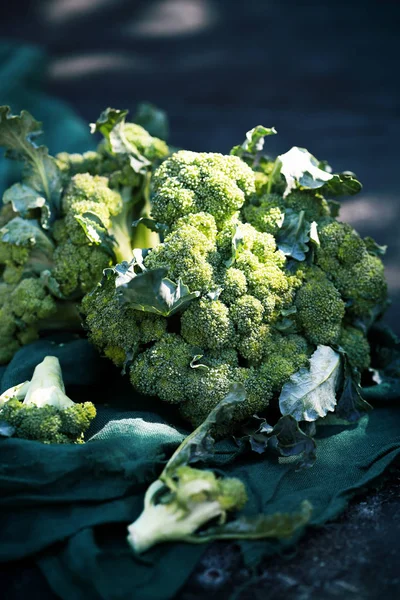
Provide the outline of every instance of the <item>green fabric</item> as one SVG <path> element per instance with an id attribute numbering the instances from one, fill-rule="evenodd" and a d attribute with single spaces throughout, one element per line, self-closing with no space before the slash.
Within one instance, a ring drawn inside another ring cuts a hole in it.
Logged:
<path id="1" fill-rule="evenodd" d="M 46 446 L 38 443 L 11 439 L 0 441 L 0 561 L 5 562 L 31 555 L 35 557 L 50 586 L 64 600 L 164 600 L 172 598 L 187 578 L 206 547 L 180 544 L 158 546 L 141 557 L 134 557 L 126 542 L 126 525 L 134 520 L 141 511 L 144 491 L 157 475 L 166 459 L 182 439 L 182 427 L 177 429 L 173 411 L 161 403 L 135 395 L 126 379 L 96 354 L 86 341 L 76 340 L 61 345 L 43 340 L 22 349 L 14 358 L 3 374 L 1 390 L 30 377 L 34 367 L 47 353 L 60 357 L 68 393 L 75 399 L 86 398 L 115 406 L 99 406 L 99 415 L 91 431 L 91 440 L 84 446 Z M 400 411 L 386 406 L 373 411 L 357 425 L 345 426 L 331 419 L 320 425 L 318 432 L 318 460 L 312 469 L 296 472 L 293 462 L 268 456 L 239 455 L 234 442 L 219 442 L 212 466 L 244 479 L 249 491 L 248 513 L 286 511 L 296 510 L 302 500 L 307 499 L 314 505 L 312 525 L 321 525 L 341 512 L 353 494 L 379 477 L 400 453 Z M 241 544 L 246 562 L 253 565 L 263 556 L 279 551 L 295 541 L 283 542 L 246 542 Z"/>
<path id="2" fill-rule="evenodd" d="M 47 60 L 45 52 L 37 46 L 22 44 L 18 41 L 2 40 L 0 44 L 0 105 L 10 105 L 13 113 L 17 113 L 24 109 L 32 113 L 35 118 L 43 122 L 44 135 L 41 141 L 49 147 L 50 153 L 54 154 L 61 151 L 74 152 L 81 152 L 94 147 L 94 141 L 85 122 L 79 118 L 67 104 L 60 100 L 50 96 L 43 91 L 47 69 Z M 19 168 L 16 163 L 0 159 L 0 195 L 18 176 Z"/>

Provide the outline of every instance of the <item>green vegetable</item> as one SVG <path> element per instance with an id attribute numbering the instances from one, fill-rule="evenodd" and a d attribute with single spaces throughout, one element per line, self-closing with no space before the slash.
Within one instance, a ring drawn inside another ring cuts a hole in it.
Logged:
<path id="1" fill-rule="evenodd" d="M 35 140 L 40 133 L 40 124 L 25 110 L 18 116 L 12 116 L 8 107 L 0 107 L 0 145 L 5 147 L 7 157 L 24 161 L 23 180 L 5 191 L 3 198 L 4 205 L 0 212 L 0 296 L 5 298 L 0 307 L 0 364 L 10 360 L 19 347 L 37 338 L 44 329 L 65 328 L 80 331 L 79 303 L 83 295 L 92 290 L 101 279 L 103 270 L 118 262 L 132 259 L 134 247 L 149 247 L 160 238 L 140 224 L 133 226 L 133 222 L 149 212 L 151 172 L 169 153 L 165 141 L 153 137 L 140 125 L 125 122 L 127 111 L 107 109 L 93 127 L 93 131 L 101 131 L 105 138 L 96 151 L 87 152 L 82 155 L 62 153 L 55 158 L 50 157 L 45 147 L 36 145 Z M 154 112 L 148 108 L 147 115 L 148 120 Z M 30 301 L 27 294 L 29 289 L 32 294 Z M 21 313 L 21 301 L 25 308 Z"/>
<path id="2" fill-rule="evenodd" d="M 229 393 L 213 410 L 202 424 L 188 437 L 182 443 L 172 456 L 158 479 L 148 489 L 145 495 L 143 512 L 135 522 L 128 527 L 128 541 L 134 552 L 139 554 L 145 552 L 158 543 L 178 541 L 193 543 L 202 543 L 218 539 L 255 539 L 273 537 L 290 537 L 296 529 L 308 522 L 311 514 L 311 506 L 306 500 L 298 513 L 292 514 L 259 515 L 255 517 L 243 516 L 228 522 L 229 513 L 240 511 L 248 501 L 245 485 L 238 478 L 219 477 L 212 471 L 193 468 L 190 464 L 200 460 L 204 461 L 212 454 L 213 448 L 212 432 L 218 424 L 231 418 L 233 409 L 245 401 L 245 394 L 242 386 L 234 386 Z"/>
<path id="3" fill-rule="evenodd" d="M 96 415 L 96 410 L 92 402 L 86 402 L 82 404 L 75 403 L 66 396 L 59 362 L 56 357 L 48 356 L 36 367 L 31 381 L 22 383 L 6 391 L 0 397 L 0 422 L 5 423 L 9 426 L 11 435 L 29 440 L 34 440 L 44 443 L 84 443 L 83 435 Z"/>
<path id="4" fill-rule="evenodd" d="M 352 227 L 336 220 L 338 209 L 332 197 L 340 194 L 355 193 L 361 186 L 352 174 L 332 174 L 327 165 L 318 161 L 304 149 L 294 148 L 274 161 L 262 154 L 264 137 L 275 131 L 259 126 L 248 132 L 245 142 L 229 155 L 180 151 L 168 157 L 154 173 L 151 218 L 140 222 L 162 234 L 162 240 L 154 246 L 107 271 L 100 285 L 83 299 L 82 311 L 89 338 L 103 353 L 129 373 L 132 385 L 140 392 L 177 405 L 181 415 L 196 428 L 227 393 L 232 382 L 240 382 L 246 389 L 246 401 L 235 408 L 231 421 L 219 425 L 219 434 L 230 433 L 254 415 L 278 407 L 285 385 L 292 385 L 295 377 L 315 379 L 324 347 L 335 358 L 329 385 L 322 385 L 323 378 L 303 398 L 304 404 L 289 407 L 286 399 L 281 408 L 283 415 L 293 415 L 300 421 L 324 416 L 336 407 L 341 393 L 345 367 L 344 352 L 350 368 L 357 376 L 369 366 L 368 330 L 385 308 L 387 291 L 379 247 L 369 239 L 363 240 Z"/>

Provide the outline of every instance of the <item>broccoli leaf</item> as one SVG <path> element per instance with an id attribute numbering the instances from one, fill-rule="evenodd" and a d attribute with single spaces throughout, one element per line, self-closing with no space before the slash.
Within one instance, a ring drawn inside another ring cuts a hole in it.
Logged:
<path id="1" fill-rule="evenodd" d="M 3 105 L 0 109 L 0 145 L 6 148 L 6 156 L 13 159 L 24 161 L 23 183 L 15 184 L 5 192 L 3 199 L 4 203 L 12 202 L 13 210 L 25 217 L 30 209 L 40 208 L 43 228 L 49 228 L 59 209 L 61 190 L 61 174 L 53 158 L 49 156 L 46 146 L 37 146 L 33 140 L 41 133 L 41 124 L 37 121 L 27 112 L 23 111 L 18 115 L 11 115 L 9 107 Z"/>
<path id="2" fill-rule="evenodd" d="M 163 140 L 167 140 L 169 130 L 167 117 L 165 112 L 162 110 L 149 103 L 141 103 L 138 107 L 134 118 L 134 122 L 142 126 L 148 131 L 150 135 L 157 137 Z"/>
<path id="3" fill-rule="evenodd" d="M 113 244 L 114 246 L 114 239 L 109 234 L 101 219 L 95 214 L 90 212 L 86 212 L 80 215 L 75 215 L 75 219 L 81 226 L 87 238 L 90 243 L 101 247 L 112 257 L 114 257 Z"/>
<path id="4" fill-rule="evenodd" d="M 243 385 L 239 384 L 232 384 L 228 393 L 209 414 L 204 422 L 182 442 L 169 461 L 162 474 L 159 479 L 165 480 L 171 478 L 178 467 L 200 461 L 204 461 L 212 455 L 214 444 L 214 439 L 212 433 L 214 426 L 229 421 L 236 405 L 244 401 L 246 397 L 246 393 Z"/>
<path id="5" fill-rule="evenodd" d="M 360 192 L 362 188 L 362 184 L 358 181 L 353 173 L 347 172 L 339 174 L 333 174 L 332 178 L 321 188 L 322 195 L 323 194 L 334 196 L 350 195 L 354 195 Z"/>
<path id="6" fill-rule="evenodd" d="M 38 223 L 35 219 L 24 219 L 20 217 L 15 217 L 0 229 L 0 238 L 2 242 L 14 245 L 32 248 L 34 247 L 42 251 L 49 256 L 53 254 L 54 247 L 53 243 L 40 227 Z"/>
<path id="7" fill-rule="evenodd" d="M 351 423 L 358 421 L 366 412 L 372 409 L 372 406 L 361 396 L 361 388 L 359 384 L 352 375 L 347 367 L 345 370 L 345 379 L 342 393 L 337 403 L 335 414 L 339 417 Z"/>
<path id="8" fill-rule="evenodd" d="M 304 148 L 292 147 L 289 151 L 282 155 L 278 156 L 277 160 L 280 168 L 280 172 L 284 177 L 286 181 L 286 188 L 284 194 L 284 198 L 289 194 L 291 190 L 299 186 L 310 189 L 316 189 L 323 186 L 334 177 L 333 175 L 319 168 L 320 162 Z"/>
<path id="9" fill-rule="evenodd" d="M 143 156 L 133 144 L 128 141 L 124 132 L 125 120 L 128 110 L 120 110 L 109 108 L 102 112 L 99 118 L 96 122 L 91 124 L 91 133 L 99 132 L 104 136 L 108 143 L 110 151 L 115 154 L 127 159 L 132 169 L 136 173 L 145 174 L 151 163 Z"/>
<path id="10" fill-rule="evenodd" d="M 309 249 L 308 244 L 310 240 L 310 230 L 311 226 L 309 222 L 305 219 L 305 215 L 304 211 L 296 212 L 291 209 L 285 211 L 284 220 L 282 226 L 277 235 L 277 247 L 287 256 L 289 256 L 299 261 L 304 261 L 307 253 Z"/>
<path id="11" fill-rule="evenodd" d="M 141 273 L 137 275 L 130 270 L 124 274 L 127 279 L 127 274 L 134 275 L 131 279 L 118 288 L 120 300 L 122 304 L 128 304 L 130 307 L 140 311 L 154 313 L 166 317 L 174 314 L 186 306 L 186 304 L 199 296 L 200 292 L 190 292 L 188 287 L 179 280 L 177 284 L 166 278 L 167 269 L 163 268 L 159 268 Z"/>
<path id="12" fill-rule="evenodd" d="M 340 355 L 328 346 L 319 345 L 311 357 L 309 369 L 303 367 L 291 376 L 289 381 L 283 385 L 279 400 L 279 405 L 282 415 L 291 415 L 298 421 L 314 421 L 320 417 L 324 417 L 335 409 L 336 399 L 335 395 L 341 364 Z"/>
<path id="13" fill-rule="evenodd" d="M 225 265 L 229 268 L 233 265 L 238 255 L 240 249 L 243 245 L 244 241 L 244 234 L 243 230 L 239 224 L 236 228 L 234 234 L 232 238 L 232 253 L 231 258 L 225 261 Z"/>
<path id="14" fill-rule="evenodd" d="M 379 245 L 373 238 L 369 237 L 365 237 L 364 240 L 368 253 L 374 256 L 381 257 L 383 257 L 386 253 L 387 249 L 387 245 Z"/>
<path id="15" fill-rule="evenodd" d="M 240 145 L 233 147 L 230 154 L 243 158 L 255 158 L 258 153 L 261 152 L 264 146 L 264 138 L 267 136 L 276 134 L 277 132 L 275 128 L 267 128 L 261 125 L 258 125 L 246 133 L 246 140 Z"/>
<path id="16" fill-rule="evenodd" d="M 160 223 L 149 217 L 142 217 L 132 222 L 132 227 L 136 227 L 140 224 L 142 224 L 149 229 L 154 232 L 166 235 L 167 232 L 168 234 L 169 228 L 167 225 Z"/>
<path id="17" fill-rule="evenodd" d="M 278 450 L 281 456 L 302 456 L 298 464 L 297 470 L 311 467 L 315 463 L 316 457 L 316 443 L 312 436 L 304 432 L 294 417 L 289 414 L 280 418 L 270 434 L 270 445 Z"/>
<path id="18" fill-rule="evenodd" d="M 278 513 L 267 515 L 260 514 L 255 517 L 248 517 L 244 516 L 224 524 L 201 530 L 192 535 L 186 536 L 186 541 L 193 543 L 208 542 L 219 539 L 250 539 L 273 538 L 289 538 L 300 528 L 304 526 L 310 521 L 312 512 L 312 504 L 305 499 L 301 504 L 298 512 L 290 513 Z"/>

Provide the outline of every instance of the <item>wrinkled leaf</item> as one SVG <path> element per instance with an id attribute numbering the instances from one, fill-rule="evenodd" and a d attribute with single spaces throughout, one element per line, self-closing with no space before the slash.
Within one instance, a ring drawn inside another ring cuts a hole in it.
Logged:
<path id="1" fill-rule="evenodd" d="M 370 254 L 381 258 L 382 257 L 386 254 L 387 249 L 387 245 L 379 245 L 373 238 L 369 237 L 365 237 L 364 240 L 368 253 Z"/>
<path id="2" fill-rule="evenodd" d="M 90 243 L 99 246 L 104 249 L 106 253 L 113 257 L 114 257 L 113 247 L 115 242 L 113 238 L 109 234 L 101 219 L 95 214 L 90 212 L 86 212 L 80 215 L 75 215 L 75 219 L 81 226 L 87 238 Z"/>
<path id="3" fill-rule="evenodd" d="M 308 244 L 310 240 L 310 223 L 306 220 L 304 211 L 296 212 L 290 209 L 285 211 L 284 220 L 282 226 L 277 235 L 277 246 L 285 255 L 299 261 L 304 261 L 307 253 L 309 249 Z"/>
<path id="4" fill-rule="evenodd" d="M 320 417 L 324 417 L 335 409 L 336 403 L 336 388 L 340 371 L 340 355 L 328 346 L 319 345 L 311 357 L 309 369 L 304 367 L 292 375 L 287 383 L 283 385 L 279 400 L 279 405 L 282 415 L 291 415 L 298 421 L 314 421 Z"/>
<path id="5" fill-rule="evenodd" d="M 51 256 L 54 249 L 54 245 L 52 241 L 40 227 L 38 223 L 35 219 L 24 219 L 20 217 L 15 217 L 0 229 L 0 240 L 3 242 L 8 244 L 30 248 L 35 248 L 42 251 L 49 256 Z"/>
<path id="6" fill-rule="evenodd" d="M 132 308 L 146 312 L 154 313 L 166 317 L 174 314 L 183 308 L 191 301 L 200 295 L 199 291 L 190 292 L 188 287 L 179 280 L 177 284 L 166 278 L 167 269 L 159 268 L 141 273 L 137 275 L 124 284 L 119 287 L 119 294 L 122 304 L 127 304 Z"/>
<path id="7" fill-rule="evenodd" d="M 337 403 L 335 414 L 340 418 L 352 423 L 356 422 L 367 412 L 373 408 L 369 403 L 365 401 L 361 394 L 362 392 L 360 385 L 348 371 L 345 375 L 345 379 L 342 393 Z"/>
<path id="8" fill-rule="evenodd" d="M 145 174 L 148 168 L 151 164 L 138 150 L 133 144 L 129 142 L 124 133 L 125 121 L 128 111 L 109 108 L 102 112 L 99 118 L 95 124 L 91 124 L 91 133 L 99 132 L 104 136 L 108 143 L 109 149 L 113 154 L 125 157 L 128 161 L 132 169 L 136 173 Z"/>
<path id="9" fill-rule="evenodd" d="M 236 406 L 245 400 L 246 394 L 243 384 L 232 384 L 228 393 L 209 414 L 205 421 L 183 441 L 168 462 L 160 478 L 163 481 L 169 481 L 178 467 L 200 461 L 205 461 L 213 454 L 214 440 L 212 436 L 212 432 L 215 425 L 224 424 L 229 421 Z"/>
<path id="10" fill-rule="evenodd" d="M 353 195 L 359 193 L 362 189 L 362 184 L 358 181 L 353 173 L 345 172 L 340 174 L 333 174 L 332 178 L 322 187 L 321 192 L 323 194 L 334 196 Z"/>
<path id="11" fill-rule="evenodd" d="M 259 125 L 250 130 L 246 134 L 246 138 L 242 145 L 233 147 L 230 154 L 241 158 L 246 157 L 253 158 L 260 152 L 261 152 L 264 146 L 264 138 L 267 136 L 276 134 L 277 132 L 275 128 L 269 128 Z"/>
<path id="12" fill-rule="evenodd" d="M 201 543 L 219 539 L 251 539 L 274 538 L 289 538 L 300 528 L 305 526 L 310 521 L 312 513 L 312 505 L 305 499 L 300 506 L 299 511 L 294 513 L 277 513 L 269 515 L 259 515 L 255 517 L 248 517 L 244 516 L 224 524 L 211 527 L 190 536 L 185 537 L 185 540 L 192 543 Z"/>
<path id="13" fill-rule="evenodd" d="M 149 103 L 141 103 L 138 107 L 134 118 L 134 122 L 142 126 L 148 131 L 150 135 L 157 137 L 163 140 L 167 140 L 169 131 L 168 120 L 165 111 L 164 111 Z"/>
<path id="14" fill-rule="evenodd" d="M 167 225 L 160 223 L 149 217 L 142 217 L 132 222 L 132 227 L 136 227 L 140 224 L 144 225 L 145 227 L 154 232 L 164 235 L 168 234 L 169 228 Z"/>
<path id="15" fill-rule="evenodd" d="M 280 418 L 270 434 L 270 440 L 271 446 L 277 450 L 281 456 L 300 456 L 301 458 L 298 464 L 297 470 L 311 467 L 315 463 L 316 457 L 316 445 L 315 441 L 311 435 L 302 430 L 295 418 L 290 415 L 287 415 Z"/>
<path id="16" fill-rule="evenodd" d="M 287 152 L 279 156 L 277 160 L 280 167 L 280 172 L 284 177 L 286 181 L 286 188 L 284 194 L 284 198 L 289 194 L 291 190 L 299 186 L 309 189 L 316 189 L 323 186 L 334 177 L 333 175 L 321 169 L 319 161 L 304 148 L 293 147 Z"/>
<path id="17" fill-rule="evenodd" d="M 6 156 L 18 160 L 24 161 L 23 182 L 14 185 L 5 192 L 3 199 L 4 203 L 12 203 L 14 211 L 24 216 L 32 209 L 37 208 L 41 209 L 41 218 L 43 227 L 49 228 L 51 222 L 56 216 L 59 210 L 61 190 L 61 174 L 53 158 L 49 156 L 47 147 L 37 146 L 34 140 L 41 132 L 41 124 L 37 121 L 27 112 L 23 111 L 18 115 L 11 115 L 10 108 L 3 105 L 0 109 L 0 146 L 6 147 Z"/>

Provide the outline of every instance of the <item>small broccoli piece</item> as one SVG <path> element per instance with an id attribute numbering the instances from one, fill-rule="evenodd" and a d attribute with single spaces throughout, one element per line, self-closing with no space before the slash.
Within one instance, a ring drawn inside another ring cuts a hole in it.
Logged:
<path id="1" fill-rule="evenodd" d="M 199 153 L 187 151 L 180 151 L 167 158 L 154 174 L 153 183 L 155 192 L 152 207 L 152 214 L 155 219 L 168 225 L 172 225 L 179 218 L 190 213 L 207 212 L 214 216 L 216 222 L 219 227 L 241 207 L 247 197 L 255 191 L 253 171 L 237 157 L 210 153 Z"/>
<path id="2" fill-rule="evenodd" d="M 5 403 L 0 403 L 0 419 L 6 422 L 15 429 L 15 437 L 47 443 L 83 443 L 83 436 L 96 414 L 96 409 L 91 402 L 76 404 L 66 396 L 59 362 L 56 357 L 48 356 L 35 369 L 32 380 L 5 392 L 2 397 L 6 399 Z"/>
<path id="3" fill-rule="evenodd" d="M 360 330 L 350 326 L 344 326 L 338 340 L 338 345 L 341 346 L 346 353 L 351 367 L 357 369 L 361 372 L 366 369 L 369 368 L 371 359 L 370 356 L 370 348 L 369 343 L 365 335 Z"/>
<path id="4" fill-rule="evenodd" d="M 337 343 L 341 330 L 341 326 L 345 311 L 345 304 L 339 292 L 334 285 L 325 275 L 321 270 L 314 268 L 309 271 L 305 282 L 297 292 L 295 303 L 297 310 L 297 322 L 301 330 L 310 342 L 316 345 L 331 345 Z"/>
<path id="5" fill-rule="evenodd" d="M 99 153 L 95 151 L 88 151 L 82 154 L 62 152 L 56 155 L 55 159 L 58 167 L 68 182 L 68 178 L 81 173 L 88 173 L 92 175 L 102 174 L 102 168 L 103 156 Z"/>
<path id="6" fill-rule="evenodd" d="M 158 245 L 149 252 L 144 261 L 146 268 L 153 269 L 163 267 L 167 269 L 169 278 L 175 281 L 182 279 L 190 289 L 195 290 L 208 291 L 213 285 L 214 272 L 213 263 L 217 263 L 218 259 L 215 242 L 216 232 L 215 220 L 212 216 L 204 213 L 199 213 L 178 220 L 172 232 L 167 235 L 163 243 Z"/>
<path id="7" fill-rule="evenodd" d="M 228 307 L 219 300 L 211 300 L 207 298 L 201 298 L 200 300 L 192 302 L 188 309 L 184 312 L 181 318 L 181 333 L 183 338 L 189 343 L 193 345 L 198 345 L 205 349 L 216 349 L 226 347 L 234 347 L 235 343 L 235 332 L 232 320 L 230 318 Z"/>
<path id="8" fill-rule="evenodd" d="M 161 479 L 152 484 L 146 494 L 144 510 L 140 516 L 128 529 L 129 533 L 128 540 L 133 550 L 137 553 L 143 553 L 156 544 L 164 542 L 179 541 L 193 541 L 194 534 L 202 527 L 215 520 L 222 524 L 226 521 L 228 512 L 241 510 L 247 501 L 247 493 L 244 485 L 238 478 L 219 478 L 211 471 L 203 471 L 187 466 L 181 466 L 174 471 L 175 481 L 174 488 L 170 489 Z"/>
<path id="9" fill-rule="evenodd" d="M 125 136 L 129 143 L 135 146 L 140 153 L 147 159 L 151 161 L 160 160 L 166 158 L 170 152 L 166 142 L 156 137 L 151 136 L 146 129 L 135 123 L 126 123 L 124 129 Z"/>

